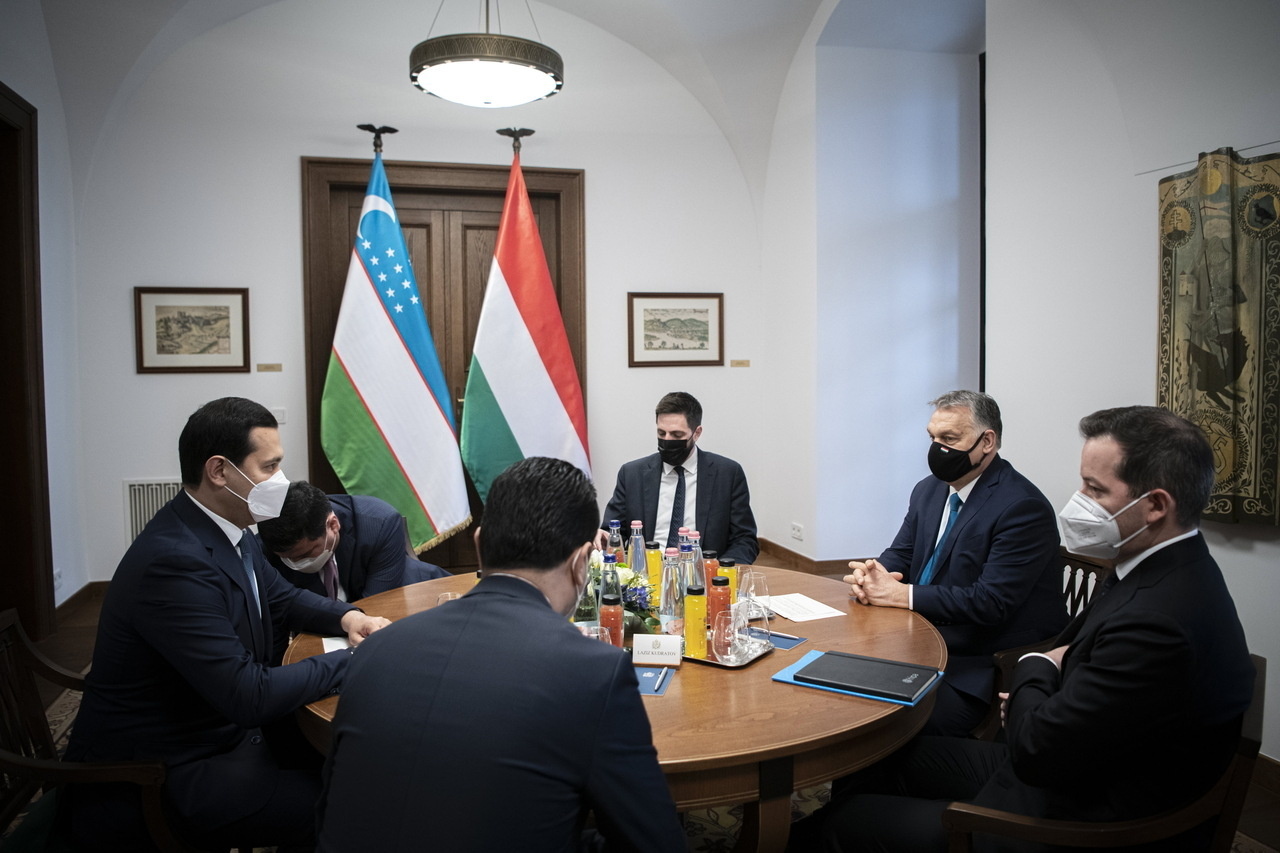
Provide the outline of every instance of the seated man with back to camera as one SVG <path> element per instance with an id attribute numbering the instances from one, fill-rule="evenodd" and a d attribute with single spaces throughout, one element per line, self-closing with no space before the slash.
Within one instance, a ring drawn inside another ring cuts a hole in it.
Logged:
<path id="1" fill-rule="evenodd" d="M 379 498 L 360 495 L 328 495 L 305 480 L 291 483 L 282 511 L 277 518 L 259 523 L 258 532 L 269 561 L 289 583 L 332 599 L 351 601 L 421 581 L 450 576 L 444 569 L 418 559 L 410 546 L 405 519 L 394 507 Z"/>
<path id="2" fill-rule="evenodd" d="M 1187 805 L 1205 793 L 1229 766 L 1256 676 L 1235 606 L 1222 574 L 1197 527 L 1215 478 L 1213 453 L 1200 427 L 1162 408 L 1138 406 L 1096 412 L 1082 419 L 1081 488 L 1060 512 L 1065 542 L 1071 552 L 1116 561 L 1115 570 L 1047 652 L 1026 654 L 1017 662 L 1005 708 L 1007 744 L 960 738 L 923 737 L 850 779 L 841 796 L 794 830 L 792 850 L 930 852 L 948 848 L 940 814 L 953 799 L 1033 817 L 1082 821 L 1123 821 L 1157 814 Z M 1195 851 L 1207 849 L 1212 821 L 1142 850 Z M 976 850 L 1044 849 L 978 835 Z"/>
<path id="3" fill-rule="evenodd" d="M 919 482 L 912 492 L 906 517 L 892 544 L 876 559 L 850 562 L 851 574 L 845 577 L 859 603 L 909 608 L 931 620 L 948 644 L 947 674 L 938 687 L 934 713 L 922 732 L 929 734 L 965 735 L 981 722 L 993 700 L 994 678 L 993 653 L 1053 637 L 1067 621 L 1058 551 L 1058 533 L 1051 504 L 1037 488 L 997 454 L 1003 438 L 999 405 L 985 393 L 962 390 L 947 393 L 930 403 L 936 408 L 928 424 L 930 476 Z"/>
<path id="4" fill-rule="evenodd" d="M 657 540 L 662 548 L 678 546 L 677 530 L 682 527 L 700 531 L 702 549 L 715 551 L 720 558 L 732 558 L 740 564 L 753 564 L 759 552 L 756 523 L 750 506 L 750 495 L 743 468 L 735 460 L 699 449 L 696 445 L 702 433 L 702 407 L 696 398 L 685 392 L 670 392 L 658 402 L 655 412 L 659 452 L 624 464 L 619 471 L 614 492 L 605 511 L 602 526 L 606 528 L 611 520 L 620 520 L 625 537 L 631 521 L 642 520 L 646 540 Z M 603 534 L 597 540 L 603 548 Z"/>
<path id="5" fill-rule="evenodd" d="M 567 620 L 590 578 L 588 564 L 598 520 L 595 488 L 581 471 L 566 461 L 534 457 L 515 463 L 494 480 L 475 539 L 482 579 L 463 597 L 398 621 L 355 650 L 335 719 L 321 816 L 320 851 L 452 851 L 546 853 L 578 849 L 589 810 L 609 850 L 673 853 L 685 850 L 684 836 L 652 742 L 650 726 L 630 658 L 615 647 L 585 637 Z"/>

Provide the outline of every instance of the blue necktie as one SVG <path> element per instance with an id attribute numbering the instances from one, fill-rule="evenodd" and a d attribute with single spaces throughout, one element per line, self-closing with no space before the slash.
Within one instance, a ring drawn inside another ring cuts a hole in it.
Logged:
<path id="1" fill-rule="evenodd" d="M 952 494 L 949 503 L 950 509 L 944 530 L 934 549 L 933 553 L 921 572 L 919 579 L 917 583 L 921 585 L 926 585 L 930 583 L 935 572 L 937 559 L 945 544 L 957 518 L 963 502 L 958 494 Z"/>
<path id="2" fill-rule="evenodd" d="M 670 523 L 667 547 L 679 547 L 679 528 L 684 526 L 685 506 L 685 472 L 682 466 L 676 466 L 674 470 L 677 476 Z"/>
<path id="3" fill-rule="evenodd" d="M 253 559 L 248 542 L 251 535 L 246 529 L 239 544 L 240 553 L 243 565 L 248 578 L 249 586 L 252 591 L 258 614 L 261 615 L 261 602 L 256 580 L 256 575 L 253 568 Z"/>

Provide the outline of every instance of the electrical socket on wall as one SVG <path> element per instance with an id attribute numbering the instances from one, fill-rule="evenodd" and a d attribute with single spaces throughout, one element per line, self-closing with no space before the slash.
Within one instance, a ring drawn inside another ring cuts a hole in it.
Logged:
<path id="1" fill-rule="evenodd" d="M 792 538 L 799 541 L 803 541 L 803 536 L 804 530 L 802 524 L 793 521 L 790 526 L 790 534 Z"/>

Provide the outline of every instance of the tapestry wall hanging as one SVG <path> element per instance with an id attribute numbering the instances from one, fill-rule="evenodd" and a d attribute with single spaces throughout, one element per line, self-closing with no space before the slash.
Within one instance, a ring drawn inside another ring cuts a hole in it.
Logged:
<path id="1" fill-rule="evenodd" d="M 1158 403 L 1200 425 L 1208 436 L 1215 455 L 1217 478 L 1204 518 L 1214 521 L 1280 523 L 1280 219 L 1280 154 L 1241 159 L 1229 147 L 1201 155 L 1195 169 L 1163 179 L 1159 184 L 1160 286 Z"/>

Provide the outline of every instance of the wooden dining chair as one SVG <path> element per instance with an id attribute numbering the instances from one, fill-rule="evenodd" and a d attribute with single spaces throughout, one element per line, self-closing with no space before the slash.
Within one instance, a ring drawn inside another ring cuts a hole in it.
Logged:
<path id="1" fill-rule="evenodd" d="M 1209 848 L 1210 853 L 1225 853 L 1231 849 L 1261 743 L 1265 698 L 1266 659 L 1257 655 L 1251 655 L 1256 671 L 1253 699 L 1244 716 L 1241 733 L 1231 762 L 1215 785 L 1195 802 L 1180 808 L 1146 818 L 1113 822 L 1081 822 L 1035 818 L 964 803 L 950 803 L 941 819 L 948 832 L 949 853 L 971 853 L 973 833 L 989 834 L 1034 843 L 1093 848 L 1111 848 L 1158 842 L 1198 826 L 1216 817 L 1213 839 Z"/>
<path id="2" fill-rule="evenodd" d="M 147 828 L 160 851 L 189 851 L 173 834 L 166 819 L 162 789 L 165 777 L 165 766 L 158 762 L 60 762 L 38 692 L 36 678 L 41 678 L 71 690 L 84 691 L 83 677 L 55 664 L 36 649 L 21 626 L 16 610 L 0 611 L 0 829 L 7 828 L 41 789 L 48 794 L 64 783 L 128 782 L 140 786 Z M 55 842 L 45 849 L 57 849 Z M 52 806 L 52 796 L 44 807 Z"/>
<path id="3" fill-rule="evenodd" d="M 1079 614 L 1090 601 L 1094 593 L 1114 568 L 1114 562 L 1074 554 L 1059 546 L 1059 562 L 1062 566 L 1064 598 L 1069 620 Z M 1039 642 L 996 652 L 993 657 L 996 674 L 993 700 L 983 719 L 972 731 L 970 737 L 982 740 L 993 740 L 1001 729 L 999 692 L 1008 692 L 1012 679 L 1012 670 L 1021 656 L 1030 652 L 1042 652 L 1053 648 L 1056 637 Z"/>

